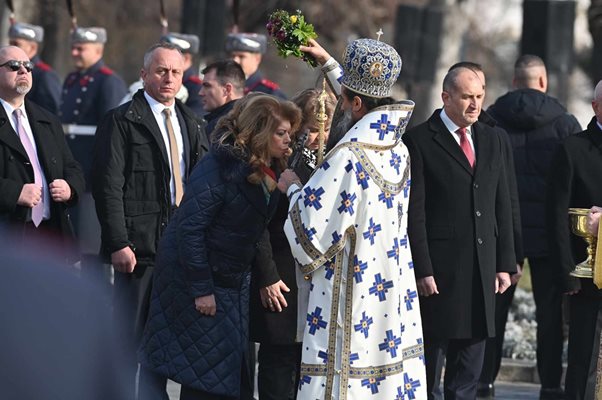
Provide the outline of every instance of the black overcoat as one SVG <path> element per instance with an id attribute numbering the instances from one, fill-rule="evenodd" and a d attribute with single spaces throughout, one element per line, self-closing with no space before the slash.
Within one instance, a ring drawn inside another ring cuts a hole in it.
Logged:
<path id="1" fill-rule="evenodd" d="M 404 134 L 404 141 L 408 147 L 411 159 L 411 185 L 408 220 L 408 230 L 416 278 L 434 276 L 440 294 L 421 298 L 421 310 L 425 337 L 444 339 L 475 338 L 494 335 L 494 301 L 496 272 L 516 272 L 513 244 L 511 210 L 504 161 L 502 140 L 488 125 L 478 122 L 472 125 L 476 157 L 476 165 L 473 171 L 461 149 L 443 123 L 438 110 L 425 122 Z"/>
<path id="2" fill-rule="evenodd" d="M 57 179 L 64 179 L 70 186 L 73 195 L 72 200 L 65 203 L 58 203 L 50 200 L 51 224 L 59 232 L 67 237 L 72 237 L 73 233 L 69 215 L 68 208 L 76 203 L 85 186 L 83 173 L 80 165 L 73 157 L 66 143 L 64 134 L 58 118 L 46 110 L 27 100 L 25 100 L 25 108 L 35 141 L 38 158 L 48 184 Z M 34 183 L 34 172 L 25 150 L 16 132 L 12 127 L 4 108 L 0 106 L 0 220 L 2 225 L 23 225 L 31 212 L 30 208 L 16 205 L 24 183 Z"/>

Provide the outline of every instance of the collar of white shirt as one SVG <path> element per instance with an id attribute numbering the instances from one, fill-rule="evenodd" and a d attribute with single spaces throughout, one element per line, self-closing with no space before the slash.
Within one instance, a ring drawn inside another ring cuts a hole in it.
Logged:
<path id="1" fill-rule="evenodd" d="M 443 108 L 440 114 L 440 117 L 442 121 L 450 133 L 455 134 L 460 127 L 455 124 L 449 117 L 446 113 L 444 109 Z M 472 131 L 471 126 L 467 126 L 466 128 L 466 132 L 468 135 L 472 135 Z"/>
<path id="2" fill-rule="evenodd" d="M 162 115 L 163 111 L 165 108 L 169 108 L 172 116 L 176 116 L 175 109 L 175 100 L 171 105 L 167 106 L 159 102 L 153 98 L 152 98 L 145 90 L 144 95 L 150 107 L 153 112 L 154 113 L 158 115 Z"/>

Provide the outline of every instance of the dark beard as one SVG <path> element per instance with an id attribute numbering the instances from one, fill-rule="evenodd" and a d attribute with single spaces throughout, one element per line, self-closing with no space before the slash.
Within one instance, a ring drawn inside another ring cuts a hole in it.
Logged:
<path id="1" fill-rule="evenodd" d="M 351 110 L 346 110 L 335 115 L 332 122 L 329 136 L 326 148 L 326 153 L 336 146 L 338 143 L 353 126 L 356 121 L 353 121 Z"/>

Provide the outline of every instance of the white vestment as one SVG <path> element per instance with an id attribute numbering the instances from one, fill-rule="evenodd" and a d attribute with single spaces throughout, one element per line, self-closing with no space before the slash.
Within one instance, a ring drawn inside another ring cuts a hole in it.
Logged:
<path id="1" fill-rule="evenodd" d="M 406 228 L 410 178 L 409 155 L 400 138 L 411 115 L 413 102 L 375 108 L 357 122 L 330 153 L 299 193 L 292 196 L 290 212 L 285 228 L 295 259 L 310 284 L 309 299 L 305 320 L 299 399 L 426 399 L 426 380 L 419 303 Z"/>

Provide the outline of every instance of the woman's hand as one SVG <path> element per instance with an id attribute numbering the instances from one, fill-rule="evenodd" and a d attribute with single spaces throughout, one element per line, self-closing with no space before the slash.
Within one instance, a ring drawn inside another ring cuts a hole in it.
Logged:
<path id="1" fill-rule="evenodd" d="M 290 169 L 285 169 L 281 174 L 277 186 L 279 190 L 283 193 L 287 193 L 288 189 L 293 183 L 298 185 L 300 189 L 303 186 L 300 182 L 300 178 Z"/>
<path id="2" fill-rule="evenodd" d="M 215 298 L 213 294 L 209 295 L 195 298 L 195 307 L 201 314 L 210 316 L 214 316 L 216 313 L 216 305 Z"/>
<path id="3" fill-rule="evenodd" d="M 287 307 L 288 305 L 284 297 L 283 292 L 290 292 L 290 290 L 286 284 L 281 280 L 271 285 L 264 287 L 260 289 L 260 294 L 262 305 L 272 311 L 281 312 L 283 308 Z"/>

